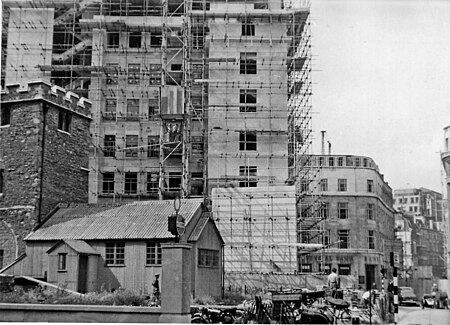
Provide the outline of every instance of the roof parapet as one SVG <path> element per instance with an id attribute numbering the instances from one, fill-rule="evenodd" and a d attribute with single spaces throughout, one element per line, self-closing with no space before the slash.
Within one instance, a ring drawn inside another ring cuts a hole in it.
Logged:
<path id="1" fill-rule="evenodd" d="M 41 99 L 45 99 L 60 106 L 62 106 L 69 110 L 86 116 L 91 117 L 91 112 L 92 102 L 85 97 L 81 97 L 72 91 L 68 91 L 63 88 L 56 85 L 53 85 L 47 81 L 43 80 L 33 80 L 26 83 L 19 83 L 7 84 L 1 94 L 1 101 L 4 103 L 22 100 Z"/>

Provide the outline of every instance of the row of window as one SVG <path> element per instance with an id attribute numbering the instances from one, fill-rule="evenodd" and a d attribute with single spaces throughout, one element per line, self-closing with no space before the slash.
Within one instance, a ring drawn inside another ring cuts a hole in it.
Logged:
<path id="1" fill-rule="evenodd" d="M 128 84 L 137 85 L 141 84 L 141 76 L 148 76 L 148 80 L 149 84 L 160 84 L 161 80 L 162 64 L 150 64 L 149 67 L 141 71 L 141 64 L 137 63 L 129 63 L 127 72 L 126 72 Z M 240 74 L 257 74 L 257 52 L 240 52 Z M 106 83 L 111 85 L 118 84 L 119 72 L 121 75 L 120 66 L 116 63 L 108 63 L 106 71 Z M 171 71 L 182 71 L 182 64 L 171 64 Z M 253 89 L 249 92 L 249 96 L 251 96 L 257 91 Z"/>
<path id="2" fill-rule="evenodd" d="M 239 175 L 242 179 L 238 182 L 240 187 L 257 187 L 258 180 L 257 179 L 257 166 L 239 166 Z M 138 194 L 138 172 L 125 172 L 124 177 L 123 194 Z M 182 180 L 182 176 L 181 172 L 168 172 L 164 188 L 168 191 L 179 191 L 181 188 Z M 115 176 L 115 172 L 102 172 L 102 194 L 114 194 L 116 185 Z M 146 181 L 146 190 L 147 194 L 154 194 L 158 193 L 159 187 L 159 174 L 156 172 L 147 172 Z M 201 180 L 203 179 L 203 173 L 199 172 L 197 173 L 193 172 L 191 175 L 192 179 Z"/>
<path id="3" fill-rule="evenodd" d="M 241 89 L 239 97 L 240 104 L 239 108 L 240 112 L 245 113 L 252 113 L 257 111 L 257 89 Z M 139 117 L 140 107 L 140 100 L 136 98 L 129 98 L 126 102 L 126 114 L 124 117 L 127 119 L 135 119 Z M 107 113 L 103 116 L 106 120 L 112 117 L 115 118 L 117 109 L 117 98 L 106 98 L 105 104 L 105 108 L 104 112 Z M 147 110 L 149 118 L 159 114 L 160 110 L 160 104 L 158 98 L 152 98 L 148 100 L 148 110 Z"/>
<path id="4" fill-rule="evenodd" d="M 299 266 L 299 272 L 304 273 L 313 273 L 311 272 L 327 273 L 327 274 L 331 272 L 331 264 L 323 264 L 319 263 L 318 266 L 317 270 L 313 270 L 313 265 L 309 263 L 300 263 Z M 341 275 L 351 275 L 351 265 L 347 264 L 338 264 L 338 274 Z"/>
<path id="5" fill-rule="evenodd" d="M 398 198 L 398 200 L 395 198 L 394 199 L 394 204 L 396 204 L 398 202 L 398 204 L 408 204 L 408 198 Z M 409 203 L 412 204 L 419 203 L 419 197 L 411 197 Z"/>
<path id="6" fill-rule="evenodd" d="M 344 192 L 348 191 L 347 179 L 338 179 L 337 182 L 337 191 L 340 192 Z M 328 181 L 328 179 L 321 179 L 320 182 L 320 191 L 325 192 L 329 190 Z M 372 193 L 375 191 L 374 186 L 374 181 L 372 180 L 367 180 L 367 186 L 366 188 L 367 192 Z"/>
<path id="7" fill-rule="evenodd" d="M 349 217 L 349 206 L 348 202 L 338 202 L 337 205 L 336 214 L 338 219 L 348 219 Z M 321 204 L 320 212 L 320 216 L 322 219 L 326 219 L 330 218 L 330 210 L 328 201 Z M 374 220 L 375 218 L 375 204 L 371 203 L 368 203 L 365 210 L 366 214 L 366 218 L 369 220 Z"/>
<path id="8" fill-rule="evenodd" d="M 338 247 L 341 249 L 349 249 L 350 247 L 350 230 L 346 229 L 339 229 L 338 232 L 338 238 L 339 242 Z M 375 231 L 373 230 L 368 230 L 367 245 L 368 249 L 375 249 Z"/>
<path id="9" fill-rule="evenodd" d="M 105 264 L 112 266 L 121 266 L 125 265 L 125 242 L 116 242 L 114 243 L 107 243 L 105 249 Z M 203 249 L 198 249 L 198 266 L 205 267 L 219 267 L 219 250 Z M 157 242 L 148 242 L 146 245 L 146 250 L 145 261 L 146 265 L 162 265 L 162 254 L 161 243 Z M 67 271 L 67 253 L 60 253 L 58 256 L 58 271 Z M 0 264 L 3 260 L 3 250 L 0 250 Z"/>
<path id="10" fill-rule="evenodd" d="M 147 157 L 159 157 L 160 145 L 159 146 L 160 136 L 149 136 L 147 139 L 147 149 L 139 145 L 139 135 L 125 135 L 125 157 L 138 157 L 139 151 L 147 151 Z M 239 135 L 239 150 L 244 151 L 257 151 L 257 145 L 256 141 L 257 137 L 256 132 L 242 131 Z M 103 152 L 104 157 L 115 157 L 117 148 L 116 147 L 116 135 L 104 135 Z M 195 151 L 203 151 L 203 139 L 200 137 L 192 137 L 192 149 Z M 250 174 L 252 171 L 249 171 Z"/>
<path id="11" fill-rule="evenodd" d="M 59 111 L 58 113 L 57 129 L 67 132 L 70 132 L 71 130 L 72 119 L 72 115 L 69 111 Z M 9 107 L 4 107 L 0 108 L 0 126 L 3 126 L 10 125 L 11 121 L 11 108 Z"/>
<path id="12" fill-rule="evenodd" d="M 353 166 L 358 167 L 374 167 L 371 159 L 367 158 L 357 157 L 330 157 L 321 156 L 317 157 L 312 157 L 311 162 L 312 166 L 317 166 L 340 167 L 346 167 L 344 166 L 351 167 Z"/>

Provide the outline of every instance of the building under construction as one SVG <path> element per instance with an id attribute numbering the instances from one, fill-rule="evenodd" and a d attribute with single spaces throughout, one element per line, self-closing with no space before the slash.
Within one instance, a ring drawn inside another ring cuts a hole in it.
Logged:
<path id="1" fill-rule="evenodd" d="M 282 191 L 275 191 L 273 187 L 293 185 L 296 209 L 288 209 L 295 227 L 302 228 L 300 211 L 308 210 L 308 216 L 313 216 L 319 208 L 318 199 L 312 195 L 310 184 L 315 175 L 304 157 L 310 154 L 311 134 L 311 45 L 309 19 L 309 1 L 279 0 L 80 0 L 7 0 L 3 2 L 2 63 L 2 84 L 22 83 L 32 79 L 44 79 L 66 90 L 88 98 L 92 103 L 92 120 L 91 127 L 92 147 L 89 165 L 89 203 L 103 203 L 155 199 L 170 199 L 180 195 L 186 198 L 203 196 L 209 206 L 213 188 L 251 187 L 268 188 L 272 200 L 285 197 Z M 288 272 L 292 272 L 292 265 L 287 263 Z M 299 243 L 298 235 L 292 242 Z M 315 220 L 312 226 L 319 229 Z"/>

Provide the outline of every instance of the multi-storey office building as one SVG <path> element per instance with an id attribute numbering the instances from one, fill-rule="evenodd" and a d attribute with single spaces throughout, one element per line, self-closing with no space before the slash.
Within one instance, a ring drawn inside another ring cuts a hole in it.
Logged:
<path id="1" fill-rule="evenodd" d="M 93 145 L 89 169 L 89 202 L 102 202 L 156 198 L 172 198 L 182 192 L 183 197 L 206 196 L 212 187 L 252 187 L 284 185 L 286 180 L 309 177 L 308 172 L 297 170 L 296 157 L 308 152 L 310 128 L 311 60 L 307 1 L 261 0 L 257 1 L 199 0 L 61 0 L 23 1 L 4 1 L 3 66 L 3 81 L 9 83 L 31 78 L 42 77 L 60 86 L 89 97 L 93 104 L 91 131 Z"/>
<path id="2" fill-rule="evenodd" d="M 308 210 L 303 210 L 301 221 L 299 225 L 299 241 L 305 243 L 322 243 L 329 247 L 321 252 L 303 255 L 301 251 L 299 256 L 300 270 L 304 272 L 327 272 L 332 267 L 336 267 L 340 275 L 353 275 L 363 287 L 378 281 L 381 269 L 389 266 L 389 253 L 394 250 L 394 215 L 392 193 L 391 189 L 373 160 L 367 157 L 339 155 L 315 155 L 304 163 L 310 165 L 317 169 L 320 176 L 317 182 L 310 182 L 315 194 L 320 195 L 321 206 L 320 211 L 320 218 L 314 218 Z M 317 235 L 310 238 L 312 232 L 302 232 L 302 229 L 307 229 L 319 223 L 320 227 L 315 226 L 317 233 L 324 233 L 322 237 Z"/>
<path id="3" fill-rule="evenodd" d="M 442 228 L 443 216 L 443 198 L 442 194 L 435 191 L 424 188 L 409 188 L 407 189 L 398 189 L 394 190 L 394 208 L 399 211 L 401 211 L 414 216 L 426 223 L 428 227 L 433 228 L 435 227 Z"/>

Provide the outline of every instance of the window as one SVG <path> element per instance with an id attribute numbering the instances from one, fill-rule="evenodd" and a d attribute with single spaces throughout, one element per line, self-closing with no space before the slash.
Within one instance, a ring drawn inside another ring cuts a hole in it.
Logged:
<path id="1" fill-rule="evenodd" d="M 148 157 L 152 158 L 159 157 L 160 152 L 159 141 L 159 136 L 149 136 L 148 139 Z"/>
<path id="2" fill-rule="evenodd" d="M 344 161 L 343 157 L 338 157 L 338 166 L 341 167 L 343 166 L 343 161 Z"/>
<path id="3" fill-rule="evenodd" d="M 320 182 L 320 190 L 323 192 L 328 191 L 328 180 L 326 179 L 321 179 Z"/>
<path id="4" fill-rule="evenodd" d="M 340 241 L 339 246 L 340 249 L 348 249 L 349 247 L 349 230 L 338 230 L 338 240 Z"/>
<path id="5" fill-rule="evenodd" d="M 414 212 L 417 212 L 418 211 L 418 207 L 416 205 L 414 208 Z"/>
<path id="6" fill-rule="evenodd" d="M 331 264 L 325 264 L 319 263 L 319 272 L 322 273 L 329 274 L 331 271 Z"/>
<path id="7" fill-rule="evenodd" d="M 256 112 L 257 108 L 256 109 L 257 97 L 257 90 L 255 89 L 241 89 L 240 92 L 240 112 Z"/>
<path id="8" fill-rule="evenodd" d="M 371 203 L 368 203 L 367 206 L 366 211 L 366 215 L 368 220 L 374 220 L 375 212 L 375 205 Z"/>
<path id="9" fill-rule="evenodd" d="M 105 259 L 106 265 L 124 265 L 125 251 L 125 243 L 121 242 L 116 242 L 118 243 L 107 243 L 106 246 L 106 250 Z"/>
<path id="10" fill-rule="evenodd" d="M 307 264 L 301 263 L 299 267 L 300 274 L 301 273 L 312 273 L 312 264 Z"/>
<path id="11" fill-rule="evenodd" d="M 59 253 L 58 256 L 58 271 L 66 271 L 66 262 L 67 254 L 65 253 Z"/>
<path id="12" fill-rule="evenodd" d="M 182 71 L 182 64 L 171 64 L 171 71 Z"/>
<path id="13" fill-rule="evenodd" d="M 107 48 L 119 48 L 120 34 L 117 32 L 108 32 L 107 35 Z"/>
<path id="14" fill-rule="evenodd" d="M 324 157 L 319 157 L 319 166 L 323 166 L 324 164 Z"/>
<path id="15" fill-rule="evenodd" d="M 180 172 L 169 172 L 168 175 L 168 191 L 178 191 L 181 189 L 182 179 L 182 173 Z"/>
<path id="16" fill-rule="evenodd" d="M 375 249 L 375 237 L 374 230 L 369 230 L 368 233 L 368 248 L 371 249 Z"/>
<path id="17" fill-rule="evenodd" d="M 4 261 L 4 250 L 0 249 L 0 269 L 4 268 L 3 267 Z"/>
<path id="18" fill-rule="evenodd" d="M 148 242 L 146 245 L 146 264 L 149 265 L 161 265 L 162 263 L 162 253 L 161 244 L 158 242 Z"/>
<path id="19" fill-rule="evenodd" d="M 323 233 L 322 240 L 322 244 L 326 246 L 330 245 L 330 230 L 325 230 Z"/>
<path id="20" fill-rule="evenodd" d="M 219 267 L 219 251 L 217 250 L 203 249 L 198 249 L 198 266 L 205 267 Z"/>
<path id="21" fill-rule="evenodd" d="M 158 194 L 159 186 L 159 174 L 157 173 L 148 172 L 147 175 L 147 194 Z"/>
<path id="22" fill-rule="evenodd" d="M 0 122 L 0 126 L 10 125 L 11 113 L 11 109 L 8 107 L 2 107 L 1 110 Z"/>
<path id="23" fill-rule="evenodd" d="M 140 48 L 141 46 L 141 42 L 142 36 L 141 32 L 131 32 L 129 35 L 129 47 L 132 48 Z"/>
<path id="24" fill-rule="evenodd" d="M 71 121 L 72 117 L 70 113 L 66 112 L 60 111 L 58 115 L 58 129 L 66 132 L 70 132 L 71 125 Z"/>
<path id="25" fill-rule="evenodd" d="M 334 167 L 334 157 L 329 157 L 329 164 L 328 162 L 329 167 Z"/>
<path id="26" fill-rule="evenodd" d="M 338 202 L 338 215 L 339 219 L 348 219 L 348 203 L 346 202 Z"/>
<path id="27" fill-rule="evenodd" d="M 347 191 L 347 179 L 338 179 L 338 190 L 339 192 L 343 192 Z"/>
<path id="28" fill-rule="evenodd" d="M 367 192 L 371 193 L 374 192 L 374 184 L 373 180 L 367 180 Z"/>
<path id="29" fill-rule="evenodd" d="M 254 3 L 254 9 L 268 9 L 268 0 L 256 0 Z"/>
<path id="30" fill-rule="evenodd" d="M 320 210 L 320 217 L 323 219 L 328 219 L 329 215 L 329 204 L 327 202 L 323 202 L 321 205 Z"/>
<path id="31" fill-rule="evenodd" d="M 110 113 L 114 113 L 115 116 L 117 104 L 117 99 L 115 98 L 108 98 L 106 99 L 105 108 L 105 112 Z"/>
<path id="32" fill-rule="evenodd" d="M 139 84 L 140 82 L 140 64 L 128 64 L 128 84 Z"/>
<path id="33" fill-rule="evenodd" d="M 130 120 L 139 119 L 139 99 L 127 99 L 127 119 Z"/>
<path id="34" fill-rule="evenodd" d="M 418 203 L 418 199 L 420 198 L 416 197 L 415 199 L 415 203 Z"/>
<path id="35" fill-rule="evenodd" d="M 250 131 L 241 131 L 239 135 L 239 150 L 247 150 L 256 151 L 257 149 L 257 137 L 256 132 Z"/>
<path id="36" fill-rule="evenodd" d="M 412 196 L 410 199 L 410 203 L 413 204 L 414 203 L 414 199 Z"/>
<path id="37" fill-rule="evenodd" d="M 137 173 L 135 172 L 127 172 L 125 173 L 124 192 L 126 194 L 137 194 Z"/>
<path id="38" fill-rule="evenodd" d="M 115 150 L 116 142 L 115 135 L 105 135 L 104 142 L 104 157 L 115 157 Z"/>
<path id="39" fill-rule="evenodd" d="M 339 264 L 338 267 L 338 274 L 341 275 L 351 275 L 351 266 L 348 264 Z"/>
<path id="40" fill-rule="evenodd" d="M 257 178 L 256 180 L 257 172 L 257 166 L 240 166 L 239 169 L 239 174 L 240 178 L 245 177 L 245 180 L 241 180 L 239 183 L 240 188 L 241 187 L 257 187 Z"/>
<path id="41" fill-rule="evenodd" d="M 150 64 L 149 67 L 149 84 L 161 84 L 161 80 L 162 66 L 161 64 Z"/>
<path id="42" fill-rule="evenodd" d="M 245 53 L 240 53 L 240 74 L 256 74 L 257 72 L 257 59 L 256 52 L 243 52 Z"/>
<path id="43" fill-rule="evenodd" d="M 155 32 L 151 34 L 150 45 L 151 47 L 156 48 L 160 48 L 162 44 L 162 32 Z"/>
<path id="44" fill-rule="evenodd" d="M 363 167 L 368 167 L 368 162 L 367 158 L 364 158 L 363 161 Z"/>
<path id="45" fill-rule="evenodd" d="M 114 192 L 115 177 L 114 172 L 104 172 L 103 175 L 102 190 L 103 194 L 113 194 Z"/>
<path id="46" fill-rule="evenodd" d="M 242 36 L 255 36 L 255 27 L 254 23 L 247 19 L 246 20 L 242 22 Z"/>
<path id="47" fill-rule="evenodd" d="M 149 118 L 153 118 L 154 116 L 159 114 L 159 100 L 154 98 L 150 98 L 152 99 L 149 99 L 148 112 Z"/>
<path id="48" fill-rule="evenodd" d="M 108 63 L 106 64 L 107 68 L 105 73 L 106 75 L 106 80 L 107 84 L 118 84 L 118 81 L 119 67 L 117 63 Z"/>
<path id="49" fill-rule="evenodd" d="M 126 142 L 125 147 L 131 149 L 126 149 L 125 152 L 125 156 L 128 157 L 137 157 L 138 155 L 138 135 L 126 135 Z"/>

